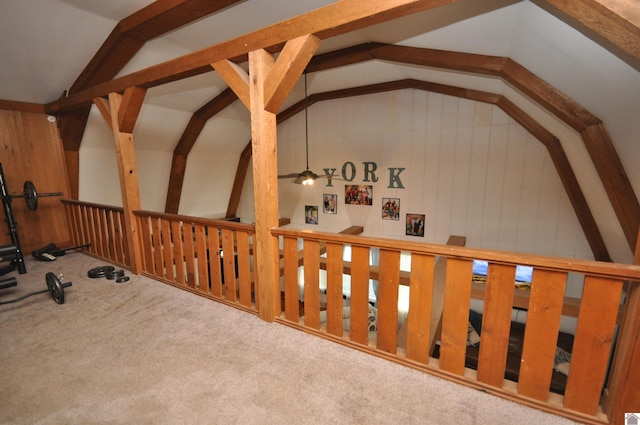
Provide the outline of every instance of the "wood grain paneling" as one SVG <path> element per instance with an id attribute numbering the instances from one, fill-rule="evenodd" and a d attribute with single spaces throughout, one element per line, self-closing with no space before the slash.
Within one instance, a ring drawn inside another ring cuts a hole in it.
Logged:
<path id="1" fill-rule="evenodd" d="M 320 329 L 320 298 L 319 275 L 319 255 L 320 249 L 319 242 L 314 240 L 305 240 L 303 252 L 304 262 L 304 325 L 316 329 Z"/>
<path id="2" fill-rule="evenodd" d="M 52 192 L 63 192 L 63 196 L 69 196 L 70 192 L 63 151 L 56 124 L 48 121 L 47 115 L 39 113 L 0 110 L 0 146 L 2 150 L 2 163 L 8 194 L 20 196 L 23 192 L 23 185 L 26 180 L 32 181 L 39 193 Z M 18 224 L 17 229 L 23 252 L 28 252 L 52 242 L 62 246 L 70 244 L 71 237 L 64 208 L 60 202 L 60 197 L 39 198 L 37 211 L 28 210 L 23 199 L 15 197 L 11 203 L 15 220 Z M 8 244 L 11 240 L 5 231 L 0 231 L 0 244 Z"/>

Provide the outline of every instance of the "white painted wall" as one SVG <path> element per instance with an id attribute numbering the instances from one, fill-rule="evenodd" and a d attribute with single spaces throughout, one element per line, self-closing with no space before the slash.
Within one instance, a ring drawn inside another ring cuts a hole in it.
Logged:
<path id="1" fill-rule="evenodd" d="M 355 179 L 347 184 L 373 184 L 374 206 L 344 205 L 344 181 L 333 181 L 333 187 L 327 187 L 327 180 L 320 180 L 311 188 L 294 184 L 291 180 L 280 180 L 280 216 L 291 218 L 293 224 L 317 230 L 339 231 L 352 225 L 363 225 L 367 235 L 416 240 L 414 236 L 405 236 L 404 218 L 407 213 L 426 214 L 425 237 L 416 239 L 443 244 L 451 234 L 466 235 L 468 246 L 590 259 L 592 255 L 568 198 L 545 147 L 497 107 L 459 98 L 413 90 L 398 91 L 318 103 L 309 109 L 309 167 L 318 174 L 324 168 L 336 168 L 339 175 L 345 161 L 352 161 L 357 167 Z M 304 134 L 304 114 L 299 114 L 280 125 L 278 136 L 279 173 L 287 173 L 304 170 L 305 165 Z M 324 193 L 339 194 L 338 215 L 320 213 L 319 225 L 304 225 L 304 205 L 317 205 L 322 212 L 322 197 Z M 381 197 L 401 198 L 401 221 L 381 219 Z M 400 175 L 405 189 L 389 188 L 389 168 L 406 168 Z M 364 182 L 364 161 L 376 163 L 378 182 Z M 252 212 L 247 209 L 242 211 L 244 220 L 253 221 Z M 244 196 L 251 197 L 251 191 L 245 191 Z"/>
<path id="2" fill-rule="evenodd" d="M 452 234 L 467 236 L 467 246 L 540 254 L 592 259 L 592 255 L 565 191 L 545 147 L 497 107 L 468 100 L 415 90 L 399 91 L 317 103 L 309 109 L 309 168 L 320 174 L 323 168 L 335 168 L 340 176 L 344 162 L 350 161 L 357 167 L 353 184 L 364 184 L 363 162 L 375 162 L 377 182 L 373 182 L 374 206 L 344 205 L 344 182 L 335 180 L 331 188 L 324 179 L 310 189 L 282 179 L 279 186 L 280 217 L 289 217 L 294 225 L 317 230 L 339 231 L 352 225 L 363 225 L 367 235 L 442 243 Z M 189 156 L 179 214 L 206 217 L 221 217 L 225 214 L 240 153 L 250 139 L 249 115 L 241 104 L 237 102 L 206 126 Z M 189 113 L 145 104 L 134 133 L 141 194 L 142 209 L 164 211 L 172 151 L 190 117 Z M 80 152 L 80 200 L 121 206 L 120 189 L 111 131 L 94 107 Z M 529 105 L 529 112 L 561 139 L 591 205 L 603 200 L 594 212 L 615 260 L 628 262 L 629 251 L 579 137 L 556 119 Z M 299 172 L 305 168 L 304 114 L 299 114 L 278 126 L 278 161 L 280 174 Z M 238 213 L 244 222 L 254 222 L 252 175 L 249 171 Z M 405 236 L 405 213 L 426 214 L 425 238 Z M 399 221 L 381 220 L 381 197 L 401 198 L 401 216 Z M 339 196 L 338 214 L 322 214 L 322 196 L 325 192 Z M 304 205 L 317 205 L 320 210 L 319 226 L 304 224 Z M 406 168 L 400 175 L 405 189 L 389 188 L 389 168 Z M 525 109 L 530 102 L 507 90 L 508 97 Z"/>

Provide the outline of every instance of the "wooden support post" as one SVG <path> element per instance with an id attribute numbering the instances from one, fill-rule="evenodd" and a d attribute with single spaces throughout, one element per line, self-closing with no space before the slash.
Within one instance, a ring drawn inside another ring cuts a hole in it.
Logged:
<path id="1" fill-rule="evenodd" d="M 260 307 L 260 317 L 267 321 L 273 321 L 281 312 L 278 239 L 270 234 L 270 229 L 279 226 L 277 163 L 277 125 L 276 114 L 296 81 L 320 44 L 320 39 L 312 35 L 305 35 L 287 42 L 277 61 L 270 53 L 263 49 L 256 50 L 249 53 L 249 74 L 247 79 L 242 69 L 225 60 L 216 62 L 212 65 L 220 75 L 250 110 L 252 133 L 251 150 L 253 157 L 254 193 L 255 217 L 255 271 L 258 284 L 258 303 Z"/>
<path id="2" fill-rule="evenodd" d="M 278 261 L 279 257 L 278 242 L 277 237 L 270 235 L 270 228 L 278 226 L 279 212 L 278 203 L 277 156 L 277 140 L 276 117 L 274 113 L 265 110 L 264 97 L 264 83 L 269 72 L 273 66 L 274 60 L 272 55 L 263 49 L 249 53 L 251 119 L 254 185 L 255 225 L 256 236 L 255 247 L 256 254 L 255 261 L 259 284 L 258 293 L 260 309 L 260 316 L 263 320 L 272 321 L 280 314 L 280 298 Z"/>
<path id="3" fill-rule="evenodd" d="M 142 255 L 136 220 L 133 212 L 141 208 L 138 178 L 133 137 L 133 127 L 144 98 L 145 90 L 134 87 L 126 90 L 124 96 L 117 93 L 109 94 L 110 125 L 113 132 L 120 182 L 124 213 L 124 224 L 126 235 L 127 260 L 132 272 L 138 275 L 142 270 Z"/>

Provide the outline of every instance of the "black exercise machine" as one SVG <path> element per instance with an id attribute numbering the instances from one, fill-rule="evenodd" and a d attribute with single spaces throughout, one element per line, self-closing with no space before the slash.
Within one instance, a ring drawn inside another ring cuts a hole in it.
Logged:
<path id="1" fill-rule="evenodd" d="M 0 247 L 0 261 L 12 261 L 9 265 L 0 270 L 0 276 L 12 271 L 18 269 L 19 274 L 26 274 L 26 267 L 24 261 L 24 256 L 21 248 L 16 225 L 14 218 L 11 204 L 12 200 L 12 196 L 8 194 L 4 173 L 0 162 L 0 196 L 2 200 L 7 224 L 12 244 Z M 5 282 L 0 281 L 0 286 Z"/>
<path id="2" fill-rule="evenodd" d="M 63 192 L 38 194 L 33 183 L 29 181 L 25 182 L 22 195 L 10 195 L 7 189 L 4 173 L 0 162 L 0 196 L 3 204 L 5 216 L 12 244 L 0 246 L 0 262 L 11 262 L 7 266 L 0 268 L 0 275 L 6 274 L 17 269 L 19 274 L 23 274 L 27 272 L 24 260 L 24 255 L 21 248 L 11 204 L 14 198 L 24 198 L 27 208 L 32 211 L 38 209 L 38 197 L 61 196 Z M 33 292 L 12 300 L 0 301 L 0 305 L 18 302 L 34 295 L 49 293 L 54 301 L 59 304 L 63 304 L 65 300 L 64 289 L 73 286 L 71 282 L 62 283 L 62 275 L 58 276 L 52 272 L 48 272 L 45 277 L 47 288 L 39 291 Z M 80 246 L 63 249 L 58 248 L 55 244 L 50 244 L 34 252 L 43 258 L 52 261 L 69 250 L 89 246 L 89 244 Z M 17 286 L 17 279 L 12 277 L 0 279 L 0 290 Z"/>

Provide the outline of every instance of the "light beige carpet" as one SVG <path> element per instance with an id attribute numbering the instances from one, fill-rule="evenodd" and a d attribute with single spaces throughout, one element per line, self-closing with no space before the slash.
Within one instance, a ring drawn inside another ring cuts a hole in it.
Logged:
<path id="1" fill-rule="evenodd" d="M 80 253 L 68 253 L 54 262 L 27 261 L 28 274 L 18 275 L 18 288 L 0 291 L 0 300 L 14 298 L 25 293 L 46 288 L 44 275 L 48 271 L 62 274 L 73 286 L 65 290 L 66 304 L 56 305 L 48 294 L 35 296 L 18 303 L 0 306 L 0 424 L 412 424 L 569 424 L 573 422 L 448 382 L 421 372 L 312 336 L 276 323 L 267 323 L 252 315 L 140 276 L 131 276 L 131 282 L 121 284 L 105 279 L 88 279 L 87 270 L 105 263 Z"/>

